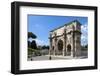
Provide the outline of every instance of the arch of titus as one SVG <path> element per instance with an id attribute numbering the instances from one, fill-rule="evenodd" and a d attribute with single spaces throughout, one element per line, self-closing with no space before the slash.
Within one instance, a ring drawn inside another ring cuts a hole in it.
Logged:
<path id="1" fill-rule="evenodd" d="M 49 38 L 50 42 L 50 46 L 49 53 L 50 55 L 59 56 L 59 55 L 64 56 L 70 56 L 75 57 L 80 56 L 81 52 L 81 26 L 80 22 L 79 22 L 76 20 L 73 21 L 69 23 L 65 24 L 64 25 L 57 28 L 55 28 L 55 29 L 50 31 L 50 37 Z"/>

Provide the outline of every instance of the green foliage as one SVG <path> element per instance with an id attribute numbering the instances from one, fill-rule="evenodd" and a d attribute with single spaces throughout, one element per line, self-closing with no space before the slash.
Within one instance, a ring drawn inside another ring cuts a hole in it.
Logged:
<path id="1" fill-rule="evenodd" d="M 33 33 L 31 32 L 28 32 L 28 38 L 33 38 L 34 39 L 38 37 Z"/>
<path id="2" fill-rule="evenodd" d="M 31 48 L 36 49 L 37 49 L 37 45 L 35 40 L 34 39 L 31 43 Z"/>
<path id="3" fill-rule="evenodd" d="M 87 45 L 81 46 L 81 50 L 83 51 L 87 51 L 88 49 L 88 43 Z"/>
<path id="4" fill-rule="evenodd" d="M 31 43 L 32 42 L 28 41 L 28 48 L 31 48 Z"/>
<path id="5" fill-rule="evenodd" d="M 31 55 L 34 51 L 35 53 L 35 49 L 29 48 L 28 49 L 28 55 Z"/>
<path id="6" fill-rule="evenodd" d="M 88 44 L 83 47 L 88 48 Z"/>
<path id="7" fill-rule="evenodd" d="M 44 45 L 43 44 L 42 49 L 49 49 L 49 46 L 47 45 L 48 46 Z"/>
<path id="8" fill-rule="evenodd" d="M 40 56 L 41 55 L 40 50 L 29 48 L 28 49 L 28 55 L 32 55 L 34 52 L 34 56 Z"/>

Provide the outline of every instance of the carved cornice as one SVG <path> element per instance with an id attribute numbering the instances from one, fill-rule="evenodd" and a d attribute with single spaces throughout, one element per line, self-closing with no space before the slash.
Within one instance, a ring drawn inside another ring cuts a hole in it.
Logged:
<path id="1" fill-rule="evenodd" d="M 79 25 L 83 25 L 77 20 L 74 20 L 74 21 L 67 23 L 61 26 L 50 31 L 51 32 L 52 32 L 60 28 L 65 26 L 69 26 L 74 22 L 75 22 Z"/>

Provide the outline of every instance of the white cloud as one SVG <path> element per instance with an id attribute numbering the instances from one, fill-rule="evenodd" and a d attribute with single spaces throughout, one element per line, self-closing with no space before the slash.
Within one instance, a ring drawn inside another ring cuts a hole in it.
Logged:
<path id="1" fill-rule="evenodd" d="M 42 25 L 38 24 L 33 25 L 35 26 L 35 29 L 42 30 L 44 30 L 44 28 L 42 24 L 40 24 Z"/>
<path id="2" fill-rule="evenodd" d="M 84 32 L 82 33 L 87 32 L 88 28 L 87 24 L 83 25 L 81 27 L 81 32 Z"/>
<path id="3" fill-rule="evenodd" d="M 86 45 L 88 42 L 88 26 L 89 25 L 85 24 L 81 26 L 81 33 L 82 31 L 81 39 L 81 43 L 82 45 Z"/>
<path id="4" fill-rule="evenodd" d="M 34 40 L 35 40 L 37 45 L 47 45 L 45 41 L 39 39 L 35 39 L 30 38 L 29 41 L 32 42 Z"/>
<path id="5" fill-rule="evenodd" d="M 45 41 L 38 39 L 32 39 L 36 41 L 37 45 L 47 45 L 45 42 Z"/>
<path id="6" fill-rule="evenodd" d="M 44 41 L 43 40 L 35 39 L 37 44 L 40 45 L 44 45 Z"/>

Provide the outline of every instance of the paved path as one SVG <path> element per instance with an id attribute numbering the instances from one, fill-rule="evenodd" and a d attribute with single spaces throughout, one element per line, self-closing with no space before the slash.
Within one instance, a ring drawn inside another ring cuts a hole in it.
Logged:
<path id="1" fill-rule="evenodd" d="M 68 59 L 80 59 L 87 58 L 83 56 L 76 58 L 75 58 L 68 56 L 63 56 L 65 57 L 61 56 L 52 56 L 51 55 L 51 60 L 57 60 L 60 59 L 58 60 L 62 59 L 60 60 L 65 59 L 63 60 Z M 28 58 L 28 61 L 31 61 L 32 58 L 32 61 L 37 61 L 44 60 L 50 60 L 49 57 L 50 59 L 50 56 L 49 55 L 46 55 L 42 56 L 38 56 L 30 58 Z"/>
<path id="2" fill-rule="evenodd" d="M 45 55 L 46 56 L 40 56 L 32 57 L 32 61 L 33 60 L 37 61 L 42 60 L 49 60 L 49 56 Z M 67 59 L 65 58 L 55 57 L 51 57 L 51 60 L 62 59 Z M 28 59 L 30 62 L 31 58 Z"/>
<path id="3" fill-rule="evenodd" d="M 60 60 L 65 59 L 63 60 L 68 59 L 82 59 L 87 58 L 88 54 L 87 51 L 82 51 L 81 53 L 81 57 L 75 57 L 75 58 L 68 56 L 51 56 L 51 60 L 55 60 L 60 59 L 58 60 L 62 59 Z M 37 56 L 30 58 L 28 58 L 28 61 L 31 61 L 32 58 L 32 62 L 34 60 L 35 61 L 46 60 L 50 60 L 50 56 L 48 55 L 43 55 L 41 56 Z M 48 54 L 48 50 L 42 50 L 42 52 L 46 52 L 46 54 Z"/>

